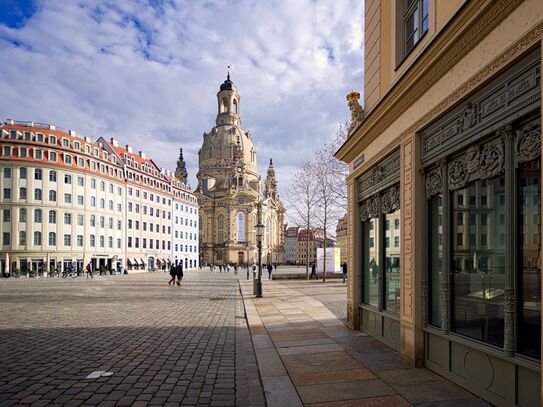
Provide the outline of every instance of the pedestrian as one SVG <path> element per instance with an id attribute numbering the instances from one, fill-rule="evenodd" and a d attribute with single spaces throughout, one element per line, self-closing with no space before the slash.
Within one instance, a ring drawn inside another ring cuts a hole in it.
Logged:
<path id="1" fill-rule="evenodd" d="M 312 264 L 310 278 L 309 276 L 310 281 L 314 275 L 317 280 L 319 279 L 317 274 L 316 271 L 316 264 L 314 261 Z"/>
<path id="2" fill-rule="evenodd" d="M 255 278 L 256 274 L 256 268 L 257 270 L 256 264 L 253 264 L 252 270 L 253 272 L 253 278 Z"/>
<path id="3" fill-rule="evenodd" d="M 249 280 L 250 273 L 249 270 L 249 264 L 247 261 L 246 268 L 247 280 Z"/>
<path id="4" fill-rule="evenodd" d="M 176 282 L 176 275 L 177 273 L 174 265 L 172 263 L 172 266 L 170 268 L 170 273 L 171 279 L 170 279 L 168 284 L 171 285 L 173 282 L 174 286 Z"/>
<path id="5" fill-rule="evenodd" d="M 89 262 L 86 267 L 86 275 L 88 280 L 89 276 L 92 278 L 93 278 L 92 267 L 91 262 Z"/>
<path id="6" fill-rule="evenodd" d="M 221 263 L 219 266 L 219 272 L 222 273 L 223 267 Z"/>
<path id="7" fill-rule="evenodd" d="M 237 275 L 238 273 L 238 267 L 237 263 L 235 264 L 234 265 L 234 274 Z"/>
<path id="8" fill-rule="evenodd" d="M 273 265 L 274 267 L 274 271 L 278 270 L 277 269 L 277 264 L 276 261 Z"/>
<path id="9" fill-rule="evenodd" d="M 345 261 L 342 265 L 343 279 L 343 283 L 345 283 L 347 278 L 347 264 Z"/>
<path id="10" fill-rule="evenodd" d="M 271 280 L 272 279 L 272 275 L 273 267 L 269 262 L 266 267 L 269 275 L 269 279 Z"/>
<path id="11" fill-rule="evenodd" d="M 177 267 L 176 273 L 177 275 L 177 286 L 180 286 L 184 275 L 183 271 L 183 267 L 182 263 L 179 263 Z"/>
<path id="12" fill-rule="evenodd" d="M 166 266 L 165 262 L 163 262 L 162 267 L 162 272 L 165 273 L 166 271 Z"/>
<path id="13" fill-rule="evenodd" d="M 229 273 L 230 269 L 230 264 L 227 264 L 226 267 L 226 272 Z"/>

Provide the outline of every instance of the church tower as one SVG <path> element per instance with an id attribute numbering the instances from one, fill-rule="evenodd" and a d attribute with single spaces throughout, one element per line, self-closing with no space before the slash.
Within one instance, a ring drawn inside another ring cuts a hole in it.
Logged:
<path id="1" fill-rule="evenodd" d="M 188 180 L 188 174 L 186 168 L 186 164 L 183 155 L 183 150 L 181 147 L 179 158 L 177 162 L 177 165 L 175 173 L 175 177 L 179 180 L 186 185 Z"/>
<path id="2" fill-rule="evenodd" d="M 267 171 L 267 177 L 265 181 L 265 196 L 271 198 L 275 201 L 277 197 L 277 182 L 273 165 L 273 161 L 270 157 L 269 165 Z"/>
<path id="3" fill-rule="evenodd" d="M 200 252 L 203 262 L 209 264 L 220 264 L 233 263 L 242 264 L 255 262 L 257 257 L 257 247 L 255 227 L 259 219 L 269 227 L 263 246 L 264 261 L 282 262 L 282 240 L 276 231 L 282 231 L 282 226 L 277 222 L 282 222 L 284 209 L 279 200 L 273 165 L 268 171 L 268 177 L 265 191 L 269 187 L 270 195 L 263 194 L 257 167 L 257 156 L 252 134 L 241 129 L 240 104 L 240 96 L 232 80 L 228 69 L 226 80 L 221 84 L 217 97 L 217 114 L 214 127 L 207 133 L 203 133 L 203 140 L 199 155 L 198 187 L 196 191 L 200 207 Z"/>

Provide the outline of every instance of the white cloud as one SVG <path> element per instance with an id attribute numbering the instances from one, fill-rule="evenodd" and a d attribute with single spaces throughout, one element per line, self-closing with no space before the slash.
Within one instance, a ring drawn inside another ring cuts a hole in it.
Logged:
<path id="1" fill-rule="evenodd" d="M 202 142 L 202 134 L 213 126 L 216 113 L 216 92 L 225 75 L 226 65 L 233 65 L 232 78 L 241 95 L 242 126 L 253 133 L 262 174 L 272 156 L 282 190 L 289 183 L 292 170 L 310 158 L 312 147 L 333 136 L 338 122 L 349 117 L 344 95 L 351 89 L 362 89 L 363 8 L 360 0 L 328 1 L 293 0 L 272 1 L 236 0 L 225 1 L 81 0 L 68 2 L 61 0 L 43 0 L 38 5 L 36 13 L 18 30 L 0 24 L 0 50 L 3 62 L 0 72 L 0 115 L 7 118 L 53 123 L 83 134 L 117 138 L 122 142 L 143 150 L 165 168 L 175 168 L 178 148 L 183 146 L 193 186 L 198 163 L 197 152 Z"/>

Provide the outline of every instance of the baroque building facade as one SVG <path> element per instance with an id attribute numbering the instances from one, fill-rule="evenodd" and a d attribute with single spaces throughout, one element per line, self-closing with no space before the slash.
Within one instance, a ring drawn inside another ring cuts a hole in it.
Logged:
<path id="1" fill-rule="evenodd" d="M 209 133 L 204 133 L 202 146 L 199 152 L 199 165 L 197 195 L 200 208 L 200 253 L 202 261 L 208 264 L 224 264 L 231 263 L 244 264 L 257 262 L 257 244 L 255 227 L 259 221 L 265 226 L 262 244 L 262 261 L 269 263 L 282 263 L 284 259 L 284 233 L 283 226 L 285 210 L 279 196 L 274 168 L 271 158 L 267 171 L 267 175 L 263 186 L 257 168 L 257 156 L 252 134 L 241 129 L 240 106 L 240 97 L 229 73 L 217 94 L 218 112 L 215 125 Z"/>
<path id="2" fill-rule="evenodd" d="M 48 273 L 65 270 L 70 264 L 82 271 L 88 262 L 97 270 L 116 270 L 122 266 L 131 271 L 147 271 L 180 261 L 188 268 L 196 268 L 198 264 L 198 203 L 189 185 L 179 180 L 170 172 L 160 168 L 142 152 L 135 153 L 129 145 L 121 147 L 115 139 L 107 140 L 100 138 L 96 141 L 59 128 L 53 125 L 9 120 L 0 125 L 0 210 L 2 218 L 1 228 L 0 264 L 3 275 Z"/>
<path id="3" fill-rule="evenodd" d="M 424 365 L 498 406 L 541 406 L 541 368 L 541 210 L 541 65 L 543 34 L 543 3 L 538 0 L 501 0 L 463 1 L 413 0 L 384 2 L 377 0 L 366 0 L 364 110 L 356 106 L 360 94 L 353 92 L 346 97 L 354 117 L 349 136 L 335 156 L 349 164 L 347 229 L 349 278 L 348 285 L 348 326 L 364 331 L 398 350 L 404 361 L 416 366 Z"/>

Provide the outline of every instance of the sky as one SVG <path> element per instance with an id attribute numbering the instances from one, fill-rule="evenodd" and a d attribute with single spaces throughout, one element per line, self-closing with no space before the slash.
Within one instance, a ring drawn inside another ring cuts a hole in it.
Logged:
<path id="1" fill-rule="evenodd" d="M 204 136 L 214 125 L 217 112 L 216 94 L 225 78 L 227 65 L 231 65 L 231 78 L 239 91 L 242 127 L 253 134 L 259 168 L 263 178 L 270 157 L 273 161 L 281 193 L 293 182 L 292 173 L 311 157 L 315 147 L 333 137 L 339 123 L 350 117 L 345 97 L 351 89 L 363 89 L 363 2 L 359 0 L 12 0 L 0 0 L 0 121 L 11 119 L 54 124 L 83 136 L 117 138 L 122 145 L 129 144 L 137 151 L 142 150 L 161 167 L 175 170 L 179 147 L 183 149 L 192 188 L 197 186 L 198 152 Z"/>

